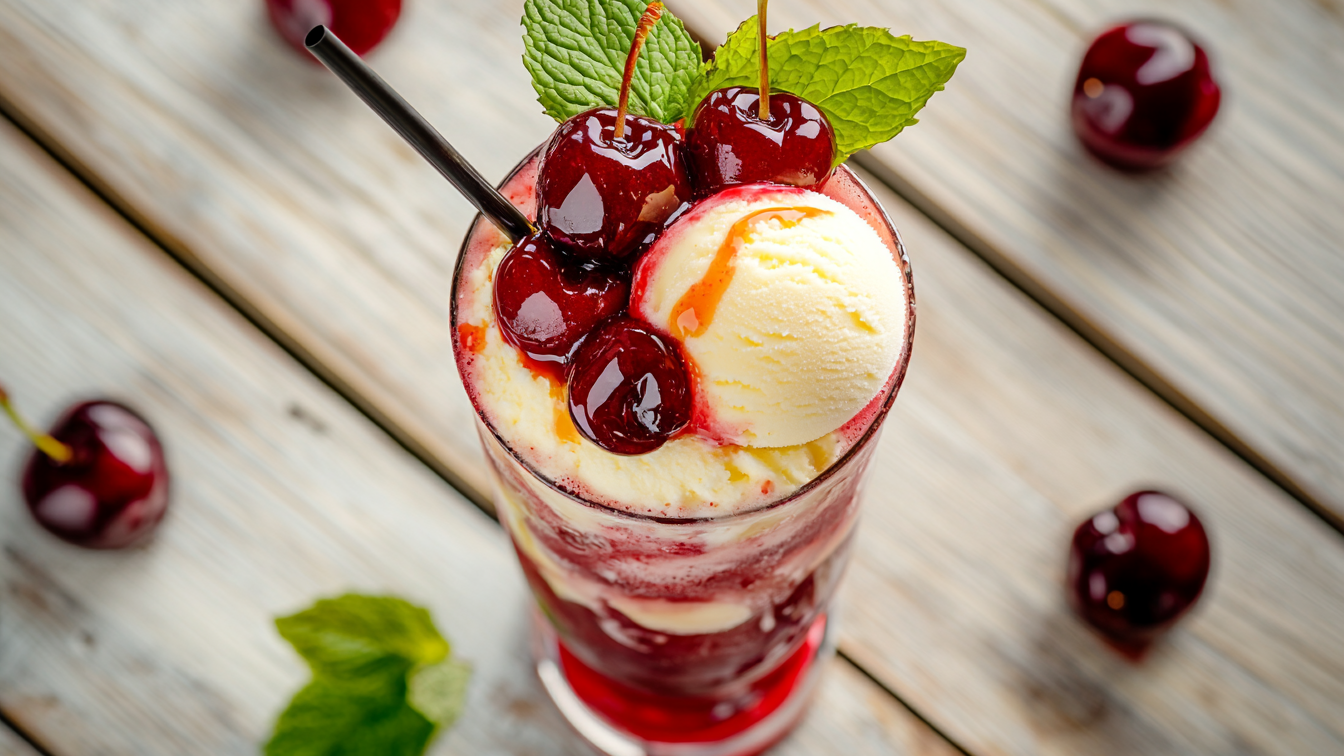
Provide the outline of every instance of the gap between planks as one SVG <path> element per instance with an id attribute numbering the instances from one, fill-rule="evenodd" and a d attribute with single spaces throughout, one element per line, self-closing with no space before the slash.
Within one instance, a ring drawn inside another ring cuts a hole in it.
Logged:
<path id="1" fill-rule="evenodd" d="M 64 169 L 149 241 L 203 284 L 394 441 L 495 521 L 498 517 L 492 502 L 448 467 L 326 366 L 314 355 L 286 333 L 284 329 L 255 308 L 239 292 L 218 276 L 185 245 L 138 212 L 94 172 L 75 157 L 39 126 L 28 119 L 4 97 L 0 95 L 0 114 Z M 954 750 L 964 756 L 974 755 L 886 684 L 841 649 L 836 657 L 878 688 Z M 0 727 L 5 727 L 41 756 L 55 756 L 1 712 Z"/>
<path id="2" fill-rule="evenodd" d="M 1117 367 L 1333 528 L 1344 535 L 1344 518 L 1315 498 L 1280 468 L 1183 392 L 1158 371 L 1068 303 L 1016 262 L 955 218 L 944 208 L 897 173 L 865 151 L 852 156 L 852 160 L 992 269 L 996 274 L 1095 349 Z"/>
<path id="3" fill-rule="evenodd" d="M 7 754 L 11 753 L 6 749 L 12 744 L 8 741 L 14 741 L 22 744 L 20 748 L 27 747 L 27 751 L 21 750 L 13 752 L 13 756 L 29 756 L 29 752 L 43 756 L 54 756 L 51 751 L 46 748 L 10 719 L 4 712 L 0 710 L 0 754 Z"/>
<path id="4" fill-rule="evenodd" d="M 852 156 L 853 161 L 991 268 L 997 275 L 1096 350 L 1117 367 L 1290 496 L 1332 528 L 1344 535 L 1344 515 L 1337 514 L 1314 497 L 1285 472 L 1183 392 L 1172 382 L 1055 293 L 1028 271 L 961 222 L 924 192 L 865 150 Z M 687 24 L 686 29 L 700 47 L 703 59 L 708 60 L 715 46 L 696 29 Z"/>
<path id="5" fill-rule="evenodd" d="M 926 717 L 912 705 L 892 687 L 863 666 L 843 649 L 837 647 L 836 652 L 837 657 L 893 699 L 911 715 L 948 744 L 953 749 L 964 756 L 974 756 L 970 751 L 938 725 Z"/>

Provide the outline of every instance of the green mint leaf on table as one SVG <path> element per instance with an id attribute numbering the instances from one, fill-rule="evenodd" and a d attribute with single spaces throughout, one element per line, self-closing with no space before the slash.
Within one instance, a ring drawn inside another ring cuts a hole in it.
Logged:
<path id="1" fill-rule="evenodd" d="M 374 686 L 358 686 L 354 689 L 340 683 L 316 679 L 296 695 L 278 720 L 273 736 L 265 750 L 266 756 L 353 756 L 367 754 L 394 756 L 417 756 L 423 753 L 435 731 L 435 725 L 407 703 L 405 680 L 377 691 Z"/>
<path id="2" fill-rule="evenodd" d="M 437 631 L 427 610 L 398 599 L 350 594 L 336 599 L 321 600 L 305 611 L 275 621 L 279 632 L 305 658 L 316 675 L 334 678 L 363 679 L 377 671 L 388 670 L 404 675 L 412 666 L 437 663 L 448 656 L 451 647 Z"/>
<path id="3" fill-rule="evenodd" d="M 837 165 L 853 153 L 887 141 L 918 120 L 914 117 L 934 93 L 941 91 L 967 53 L 965 49 L 935 41 L 913 41 L 909 36 L 897 37 L 886 29 L 849 25 L 821 30 L 818 25 L 801 31 L 789 30 L 770 39 L 768 47 L 771 89 L 789 92 L 815 104 L 826 114 L 837 134 Z M 728 86 L 759 86 L 757 19 L 753 17 L 741 25 L 702 67 L 690 89 L 687 110 L 689 114 L 711 91 Z"/>
<path id="4" fill-rule="evenodd" d="M 428 611 L 397 598 L 350 595 L 319 601 L 307 610 L 275 621 L 280 632 L 309 663 L 314 679 L 295 696 L 281 715 L 265 751 L 268 756 L 350 756 L 375 753 L 390 756 L 420 756 L 438 730 L 453 724 L 465 703 L 470 665 L 450 657 L 450 646 L 434 626 Z"/>
<path id="5" fill-rule="evenodd" d="M 422 668 L 409 678 L 408 701 L 412 707 L 430 721 L 447 728 L 455 722 L 466 702 L 467 685 L 471 674 L 471 665 L 461 661 L 449 659 L 440 663 Z"/>
<path id="6" fill-rule="evenodd" d="M 626 59 L 639 18 L 647 6 L 647 0 L 526 0 L 524 4 L 524 62 L 546 113 L 560 122 L 592 108 L 617 106 Z M 636 65 L 628 111 L 670 124 L 687 114 L 687 91 L 701 64 L 701 50 L 678 19 L 665 9 L 644 45 Z"/>

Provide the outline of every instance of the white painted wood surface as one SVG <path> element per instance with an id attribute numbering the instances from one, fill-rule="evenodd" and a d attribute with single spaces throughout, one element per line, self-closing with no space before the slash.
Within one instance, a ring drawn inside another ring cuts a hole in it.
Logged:
<path id="1" fill-rule="evenodd" d="M 33 524 L 18 494 L 18 475 L 26 449 L 17 432 L 0 432 L 0 710 L 53 754 L 255 754 L 284 703 L 308 676 L 303 664 L 275 632 L 271 619 L 347 589 L 394 593 L 428 606 L 458 653 L 476 665 L 467 711 L 432 752 L 470 754 L 586 754 L 560 721 L 531 675 L 523 620 L 529 601 L 510 548 L 498 527 L 135 232 L 7 124 L 0 123 L 0 337 L 0 375 L 19 404 L 45 423 L 68 401 L 97 394 L 120 397 L 144 413 L 164 440 L 173 477 L 171 512 L 151 545 L 131 551 L 96 553 L 61 544 Z M 799 756 L 837 749 L 856 754 L 952 754 L 945 742 L 849 665 L 837 661 L 804 727 L 778 751 Z M 8 742 L 0 729 L 0 753 L 31 754 Z"/>
<path id="2" fill-rule="evenodd" d="M 1143 390 L 894 198 L 887 198 L 914 256 L 921 311 L 914 364 L 886 437 L 850 582 L 845 650 L 974 753 L 1333 752 L 1340 750 L 1342 560 L 1341 539 Z M 255 8 L 150 3 L 149 24 L 131 22 L 148 11 L 112 4 L 2 0 L 0 9 L 0 88 L 10 105 L 76 157 L 139 215 L 222 278 L 320 360 L 338 353 L 332 369 L 390 418 L 414 418 L 448 459 L 464 459 L 475 442 L 447 417 L 466 407 L 447 365 L 446 319 L 428 303 L 445 291 L 453 244 L 420 243 L 469 218 L 465 205 L 437 214 L 455 201 L 434 173 L 416 163 L 360 104 L 273 44 Z M 1060 611 L 1059 585 L 1068 533 L 1077 520 L 1141 483 L 1169 487 L 1202 509 L 1217 541 L 1217 574 L 1204 608 L 1144 667 L 1123 666 Z M 414 12 L 374 63 L 494 178 L 548 130 L 517 66 L 517 7 L 482 2 L 407 6 Z"/>
<path id="3" fill-rule="evenodd" d="M 776 0 L 770 4 L 771 29 L 858 22 L 963 45 L 970 52 L 949 87 L 934 97 L 918 125 L 860 159 L 1119 361 L 1174 403 L 1344 524 L 1344 287 L 1344 6 L 1337 0 L 885 0 Z M 1146 15 L 1180 22 L 1206 43 L 1224 90 L 1222 109 L 1209 133 L 1170 171 L 1140 177 L 1121 175 L 1092 160 L 1073 138 L 1068 120 L 1069 103 L 1080 57 L 1094 35 L 1114 22 Z M 752 0 L 680 1 L 672 7 L 694 28 L 714 43 L 755 10 Z"/>
<path id="4" fill-rule="evenodd" d="M 912 365 L 878 450 L 856 557 L 844 590 L 851 606 L 840 647 L 955 740 L 975 754 L 1332 754 L 1344 750 L 1344 538 L 1092 350 L 890 192 L 877 189 L 911 252 L 920 311 Z M 1063 584 L 1068 542 L 1076 524 L 1135 490 L 1154 486 L 1178 495 L 1198 510 L 1214 542 L 1214 574 L 1196 612 L 1139 666 L 1123 661 L 1075 621 L 1064 605 Z"/>

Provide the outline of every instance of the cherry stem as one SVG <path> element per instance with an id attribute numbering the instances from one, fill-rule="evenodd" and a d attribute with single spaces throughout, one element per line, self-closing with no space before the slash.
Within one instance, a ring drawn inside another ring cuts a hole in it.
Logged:
<path id="1" fill-rule="evenodd" d="M 662 2 L 656 0 L 650 2 L 637 24 L 629 53 L 627 57 L 620 94 L 614 132 L 614 138 L 618 140 L 623 138 L 625 117 L 628 109 L 628 101 L 636 64 L 641 49 L 645 40 L 660 17 L 664 7 Z"/>
<path id="2" fill-rule="evenodd" d="M 766 10 L 768 0 L 758 0 L 758 23 L 760 80 L 759 93 L 759 120 L 770 121 L 769 90 L 769 78 L 767 48 L 768 38 L 766 32 L 767 21 Z"/>
<path id="3" fill-rule="evenodd" d="M 66 463 L 73 457 L 73 453 L 69 446 L 46 434 L 40 432 L 35 429 L 13 408 L 8 395 L 4 388 L 0 385 L 0 406 L 18 429 L 28 436 L 34 445 L 41 451 L 57 463 Z"/>

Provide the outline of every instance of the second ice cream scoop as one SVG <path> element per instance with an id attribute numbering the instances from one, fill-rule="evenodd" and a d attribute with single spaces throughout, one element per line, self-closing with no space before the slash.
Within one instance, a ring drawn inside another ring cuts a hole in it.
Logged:
<path id="1" fill-rule="evenodd" d="M 630 312 L 681 341 L 696 373 L 696 430 L 721 442 L 753 447 L 779 447 L 806 443 L 842 427 L 881 392 L 898 361 L 905 336 L 905 305 L 899 268 L 875 230 L 853 211 L 828 197 L 802 188 L 758 184 L 733 188 L 710 197 L 672 223 L 636 266 Z"/>

